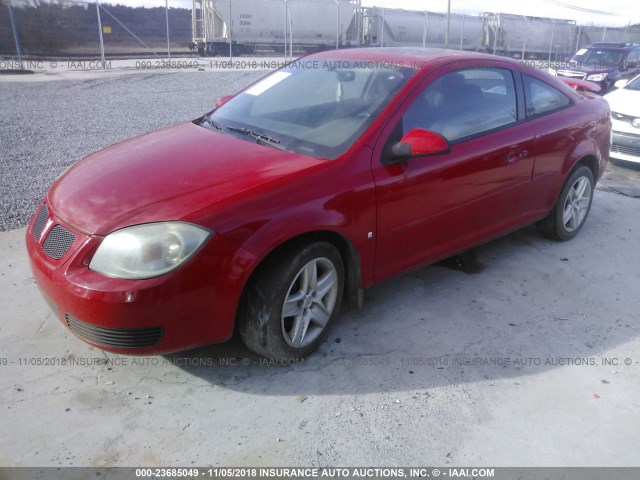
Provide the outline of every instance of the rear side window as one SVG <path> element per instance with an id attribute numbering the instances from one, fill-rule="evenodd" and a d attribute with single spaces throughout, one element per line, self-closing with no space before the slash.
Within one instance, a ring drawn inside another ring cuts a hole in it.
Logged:
<path id="1" fill-rule="evenodd" d="M 494 130 L 516 122 L 517 118 L 517 104 L 513 76 L 510 70 L 496 68 L 472 68 L 447 73 L 432 82 L 413 103 L 403 117 L 403 130 L 405 134 L 414 127 L 436 132 L 444 136 L 447 140 L 452 141 Z"/>
<path id="2" fill-rule="evenodd" d="M 628 68 L 637 68 L 638 66 L 639 55 L 638 55 L 640 51 L 638 50 L 632 50 L 629 54 L 625 62 L 625 67 Z"/>
<path id="3" fill-rule="evenodd" d="M 564 108 L 571 104 L 571 100 L 566 95 L 550 85 L 527 75 L 523 75 L 525 94 L 526 111 L 527 117 L 533 117 L 554 112 Z"/>

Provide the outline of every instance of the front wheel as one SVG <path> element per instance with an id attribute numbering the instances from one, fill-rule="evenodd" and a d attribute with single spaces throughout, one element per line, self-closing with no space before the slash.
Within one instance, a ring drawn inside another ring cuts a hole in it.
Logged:
<path id="1" fill-rule="evenodd" d="M 240 336 L 248 348 L 261 355 L 272 359 L 299 358 L 307 356 L 318 347 L 339 310 L 344 288 L 344 265 L 340 254 L 334 246 L 324 241 L 297 248 L 287 254 L 277 255 L 262 266 L 248 286 L 240 307 L 238 319 Z"/>
<path id="2" fill-rule="evenodd" d="M 590 169 L 583 165 L 579 165 L 572 173 L 567 180 L 554 207 L 549 216 L 537 223 L 538 229 L 549 238 L 564 240 L 568 240 L 576 236 L 585 222 L 591 207 L 595 185 L 594 177 Z"/>

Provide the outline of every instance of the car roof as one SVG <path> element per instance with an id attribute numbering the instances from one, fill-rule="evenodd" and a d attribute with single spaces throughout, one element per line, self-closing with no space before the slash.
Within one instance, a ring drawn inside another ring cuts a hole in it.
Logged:
<path id="1" fill-rule="evenodd" d="M 499 57 L 488 54 L 438 48 L 400 47 L 372 47 L 370 48 L 357 48 L 333 50 L 329 50 L 309 55 L 304 58 L 313 59 L 342 60 L 386 62 L 396 62 L 401 63 L 406 66 L 420 67 L 427 63 L 443 58 L 450 58 L 458 60 L 477 60 L 506 61 L 517 65 L 516 61 L 503 57 Z"/>

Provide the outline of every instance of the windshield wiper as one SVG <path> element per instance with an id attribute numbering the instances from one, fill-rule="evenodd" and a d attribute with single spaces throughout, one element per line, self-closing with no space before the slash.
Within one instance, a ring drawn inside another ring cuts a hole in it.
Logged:
<path id="1" fill-rule="evenodd" d="M 244 135 L 249 136 L 255 139 L 256 143 L 260 143 L 266 145 L 282 150 L 286 150 L 288 149 L 281 144 L 280 140 L 258 133 L 246 128 L 234 127 L 227 126 L 226 128 L 230 131 Z"/>
<path id="2" fill-rule="evenodd" d="M 218 131 L 223 130 L 223 127 L 219 124 L 213 120 L 212 120 L 210 116 L 205 116 L 204 118 L 204 122 L 208 123 L 210 125 Z"/>

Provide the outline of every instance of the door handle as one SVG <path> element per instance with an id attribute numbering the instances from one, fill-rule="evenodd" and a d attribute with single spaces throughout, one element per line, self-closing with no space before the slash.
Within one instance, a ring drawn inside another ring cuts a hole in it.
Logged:
<path id="1" fill-rule="evenodd" d="M 512 152 L 506 155 L 504 159 L 506 163 L 513 163 L 522 159 L 528 156 L 528 151 L 524 150 L 525 151 L 516 152 Z"/>

